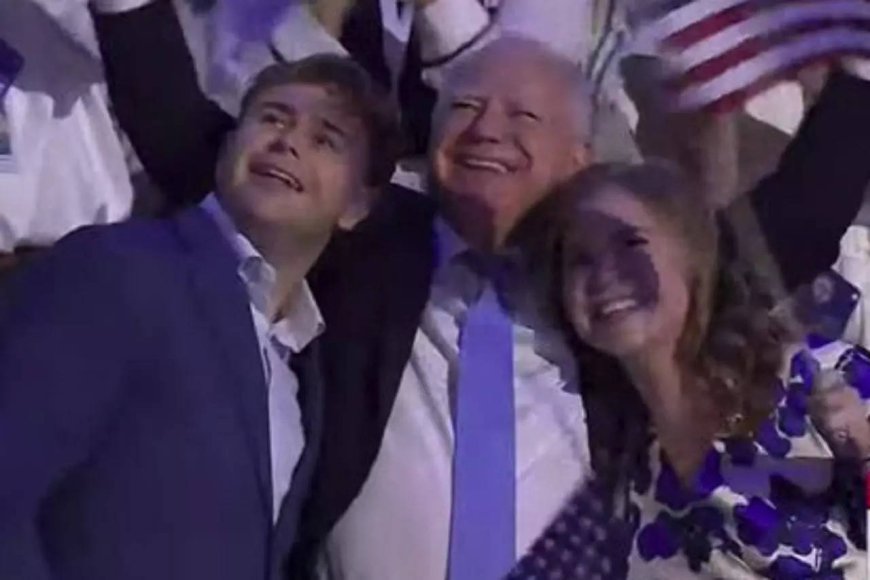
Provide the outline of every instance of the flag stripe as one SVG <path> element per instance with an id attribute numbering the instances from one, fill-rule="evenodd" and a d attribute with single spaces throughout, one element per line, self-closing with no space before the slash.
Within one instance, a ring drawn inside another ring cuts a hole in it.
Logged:
<path id="1" fill-rule="evenodd" d="M 824 36 L 841 34 L 842 30 L 850 29 L 865 33 L 870 35 L 870 24 L 865 24 L 859 21 L 833 22 L 816 21 L 808 23 L 801 28 L 782 32 L 763 37 L 757 36 L 749 39 L 740 45 L 705 61 L 679 74 L 672 74 L 669 78 L 669 84 L 676 90 L 682 90 L 691 85 L 709 81 L 743 62 L 751 59 L 785 44 L 790 44 L 803 37 L 820 34 Z M 783 66 L 787 67 L 792 65 L 791 61 L 783 62 Z"/>
<path id="2" fill-rule="evenodd" d="M 677 104 L 679 108 L 695 108 L 707 106 L 735 92 L 815 58 L 833 54 L 855 54 L 870 55 L 870 32 L 843 27 L 834 29 L 826 29 L 800 36 L 788 43 L 774 47 L 750 59 L 743 61 L 707 82 L 690 86 L 680 93 Z"/>
<path id="3" fill-rule="evenodd" d="M 647 45 L 656 46 L 665 58 L 667 79 L 678 108 L 720 107 L 724 101 L 732 104 L 790 72 L 793 68 L 809 61 L 848 54 L 870 54 L 870 0 L 664 0 L 644 10 L 658 15 L 642 25 L 638 33 Z M 666 13 L 656 12 L 668 8 Z"/>
<path id="4" fill-rule="evenodd" d="M 748 41 L 820 22 L 829 25 L 851 21 L 870 21 L 870 3 L 860 0 L 830 0 L 829 2 L 807 4 L 800 6 L 785 6 L 769 12 L 762 12 L 735 25 L 726 28 L 676 53 L 673 62 L 678 72 L 685 72 L 705 62 L 729 51 Z"/>

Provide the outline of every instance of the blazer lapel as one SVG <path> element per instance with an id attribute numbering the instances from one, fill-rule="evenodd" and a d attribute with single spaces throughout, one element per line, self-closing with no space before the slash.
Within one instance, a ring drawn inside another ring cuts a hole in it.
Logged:
<path id="1" fill-rule="evenodd" d="M 231 248 L 209 216 L 202 209 L 194 208 L 181 214 L 176 218 L 177 230 L 188 251 L 191 283 L 198 297 L 197 303 L 202 309 L 202 321 L 208 325 L 220 351 L 213 364 L 225 367 L 237 406 L 239 418 L 247 438 L 258 480 L 263 507 L 271 522 L 272 503 L 270 449 L 268 425 L 268 398 L 257 339 L 249 310 L 246 289 L 237 274 L 237 260 Z"/>

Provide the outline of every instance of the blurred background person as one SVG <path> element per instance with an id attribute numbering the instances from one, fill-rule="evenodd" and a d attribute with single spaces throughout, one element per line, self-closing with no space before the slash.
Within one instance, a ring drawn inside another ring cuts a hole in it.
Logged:
<path id="1" fill-rule="evenodd" d="M 65 234 L 83 225 L 116 222 L 128 217 L 134 208 L 134 189 L 131 181 L 129 159 L 112 114 L 90 17 L 84 3 L 49 0 L 4 0 L 0 5 L 0 70 L 8 69 L 10 84 L 1 101 L 6 150 L 0 153 L 0 268 L 13 266 L 34 249 L 50 245 Z M 20 66 L 14 67 L 14 55 L 18 55 Z"/>

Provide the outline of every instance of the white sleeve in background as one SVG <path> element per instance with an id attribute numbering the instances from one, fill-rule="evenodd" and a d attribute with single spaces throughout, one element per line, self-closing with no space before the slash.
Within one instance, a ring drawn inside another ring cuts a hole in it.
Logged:
<path id="1" fill-rule="evenodd" d="M 458 52 L 484 30 L 490 23 L 489 15 L 477 0 L 436 0 L 415 14 L 416 24 L 420 40 L 421 55 L 424 62 L 432 62 L 442 60 Z"/>
<path id="2" fill-rule="evenodd" d="M 338 40 L 328 33 L 310 11 L 307 4 L 293 4 L 286 11 L 280 23 L 275 26 L 272 35 L 272 42 L 277 51 L 288 61 L 301 59 L 319 53 L 331 53 L 343 55 L 347 55 L 347 51 Z"/>
<path id="3" fill-rule="evenodd" d="M 100 53 L 90 13 L 87 0 L 29 0 L 32 4 L 36 6 L 46 15 L 53 20 L 74 44 L 83 49 L 95 60 L 100 60 Z"/>
<path id="4" fill-rule="evenodd" d="M 262 21 L 252 31 L 239 29 L 237 13 L 220 3 L 213 9 L 203 14 L 194 14 L 187 6 L 186 0 L 175 0 L 176 8 L 189 45 L 196 61 L 201 83 L 206 92 L 230 114 L 236 114 L 242 97 L 256 74 L 275 61 L 272 49 L 288 61 L 297 60 L 318 53 L 348 54 L 342 45 L 325 30 L 311 13 L 307 4 L 294 2 L 273 12 L 262 9 Z M 268 8 L 269 4 L 263 0 L 255 1 Z"/>
<path id="5" fill-rule="evenodd" d="M 46 16 L 45 8 L 62 8 L 59 2 L 42 2 L 38 8 L 35 3 L 0 0 L 0 37 L 23 56 L 25 65 L 3 101 L 14 163 L 11 171 L 0 171 L 0 251 L 8 252 L 21 245 L 50 245 L 71 231 L 85 225 L 117 222 L 129 217 L 133 200 L 133 192 L 122 147 L 109 108 L 108 98 L 99 61 L 73 45 L 53 20 Z M 68 7 L 71 13 L 77 10 L 86 11 L 85 3 L 71 3 Z"/>
<path id="6" fill-rule="evenodd" d="M 152 2 L 154 0 L 90 0 L 92 7 L 99 13 L 114 14 L 134 10 Z"/>
<path id="7" fill-rule="evenodd" d="M 493 20 L 477 0 L 437 0 L 416 14 L 416 24 L 421 43 L 421 52 L 424 63 L 430 63 L 423 72 L 424 81 L 437 88 L 447 66 L 490 41 L 505 34 L 524 36 L 537 40 L 549 46 L 558 53 L 577 63 L 585 63 L 592 49 L 593 37 L 593 0 L 516 0 L 502 0 Z"/>
<path id="8" fill-rule="evenodd" d="M 415 24 L 420 43 L 421 58 L 424 64 L 423 78 L 426 83 L 435 88 L 439 87 L 446 67 L 458 58 L 484 43 L 491 36 L 492 30 L 489 14 L 477 0 L 437 0 L 415 13 Z"/>
<path id="9" fill-rule="evenodd" d="M 515 34 L 532 38 L 547 45 L 564 57 L 578 63 L 584 63 L 592 49 L 592 21 L 593 0 L 507 0 L 503 0 L 495 18 L 502 34 Z"/>
<path id="10" fill-rule="evenodd" d="M 841 64 L 844 71 L 851 75 L 870 82 L 870 58 L 862 57 L 844 57 Z"/>

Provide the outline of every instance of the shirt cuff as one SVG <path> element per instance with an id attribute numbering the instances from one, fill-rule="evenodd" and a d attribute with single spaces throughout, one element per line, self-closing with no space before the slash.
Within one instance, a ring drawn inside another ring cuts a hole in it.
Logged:
<path id="1" fill-rule="evenodd" d="M 303 4 L 295 4 L 288 8 L 280 23 L 274 27 L 272 35 L 273 45 L 284 58 L 289 61 L 299 60 L 318 53 L 331 53 L 346 56 L 347 51 L 338 40 L 331 36 L 311 12 L 308 6 Z"/>
<path id="2" fill-rule="evenodd" d="M 489 14 L 477 0 L 436 0 L 415 14 L 415 19 L 420 40 L 421 55 L 424 62 L 440 61 L 462 50 L 473 43 L 490 24 Z"/>
<path id="3" fill-rule="evenodd" d="M 866 81 L 870 81 L 870 58 L 864 57 L 843 57 L 841 63 L 841 67 L 846 73 Z"/>
<path id="4" fill-rule="evenodd" d="M 91 0 L 91 4 L 94 10 L 100 14 L 114 14 L 131 11 L 142 7 L 152 2 L 154 0 Z"/>

